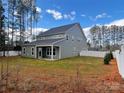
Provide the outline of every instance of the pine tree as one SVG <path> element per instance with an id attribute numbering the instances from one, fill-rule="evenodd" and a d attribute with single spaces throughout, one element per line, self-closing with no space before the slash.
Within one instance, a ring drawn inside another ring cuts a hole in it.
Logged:
<path id="1" fill-rule="evenodd" d="M 4 17 L 5 19 L 4 13 L 4 9 L 2 3 L 2 1 L 0 0 L 0 50 L 4 51 L 3 52 L 3 56 L 5 56 L 5 37 L 4 24 Z"/>

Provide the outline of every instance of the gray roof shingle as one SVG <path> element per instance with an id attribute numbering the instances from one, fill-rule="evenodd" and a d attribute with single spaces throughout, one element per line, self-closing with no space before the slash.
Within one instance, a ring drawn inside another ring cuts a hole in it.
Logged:
<path id="1" fill-rule="evenodd" d="M 55 42 L 63 39 L 48 39 L 46 40 L 39 40 L 28 43 L 29 44 L 25 44 L 22 46 L 27 46 L 30 45 L 28 46 L 33 45 L 51 45 Z"/>
<path id="2" fill-rule="evenodd" d="M 58 27 L 52 28 L 45 32 L 41 32 L 38 36 L 44 36 L 51 35 L 64 33 L 69 29 L 75 25 L 79 23 L 74 23 L 72 24 L 66 25 Z"/>

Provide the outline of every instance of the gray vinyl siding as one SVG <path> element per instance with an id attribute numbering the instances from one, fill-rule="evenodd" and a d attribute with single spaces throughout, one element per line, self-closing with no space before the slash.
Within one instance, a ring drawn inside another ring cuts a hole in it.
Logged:
<path id="1" fill-rule="evenodd" d="M 66 32 L 66 35 L 68 35 L 68 40 L 64 40 L 64 41 L 57 44 L 57 45 L 61 46 L 61 58 L 65 58 L 69 57 L 78 56 L 81 50 L 87 50 L 87 46 L 86 39 L 84 35 L 81 31 L 82 31 L 78 25 L 74 25 L 76 26 L 73 26 L 70 30 Z M 82 40 L 78 41 L 80 37 L 80 39 Z"/>
<path id="2" fill-rule="evenodd" d="M 23 47 L 22 48 L 22 56 L 26 57 L 35 58 L 36 52 L 35 46 L 25 46 Z M 34 54 L 32 56 L 32 48 L 34 48 Z M 24 47 L 25 49 L 25 55 L 24 52 Z"/>

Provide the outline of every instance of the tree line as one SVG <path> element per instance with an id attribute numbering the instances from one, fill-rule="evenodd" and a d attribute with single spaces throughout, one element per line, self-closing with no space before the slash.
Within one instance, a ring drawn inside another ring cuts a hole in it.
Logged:
<path id="1" fill-rule="evenodd" d="M 3 55 L 5 56 L 5 51 L 9 50 L 13 50 L 13 49 L 17 50 L 21 50 L 21 45 L 26 42 L 28 41 L 28 37 L 32 35 L 33 28 L 37 28 L 37 24 L 39 17 L 40 19 L 39 12 L 37 10 L 36 4 L 36 0 L 6 0 L 7 2 L 3 1 L 5 0 L 0 0 L 0 51 L 3 51 Z"/>
<path id="2" fill-rule="evenodd" d="M 90 29 L 91 37 L 91 42 L 93 47 L 105 47 L 110 46 L 121 45 L 123 40 L 124 40 L 124 26 L 110 25 L 112 26 L 106 26 L 102 25 L 104 26 L 98 26 L 96 25 Z"/>

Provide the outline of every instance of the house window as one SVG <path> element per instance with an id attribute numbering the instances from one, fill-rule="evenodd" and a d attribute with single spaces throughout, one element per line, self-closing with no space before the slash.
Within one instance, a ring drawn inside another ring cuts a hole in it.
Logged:
<path id="1" fill-rule="evenodd" d="M 56 50 L 57 49 L 53 48 L 53 55 L 56 55 Z"/>
<path id="2" fill-rule="evenodd" d="M 39 51 L 39 55 L 41 58 L 41 51 Z"/>
<path id="3" fill-rule="evenodd" d="M 48 56 L 51 55 L 51 48 L 47 48 L 47 54 Z"/>
<path id="4" fill-rule="evenodd" d="M 23 48 L 23 54 L 25 54 L 25 50 L 27 49 Z"/>
<path id="5" fill-rule="evenodd" d="M 47 48 L 47 52 L 46 52 L 48 56 L 51 56 L 52 52 L 51 54 L 51 48 Z M 53 48 L 53 55 L 56 55 L 56 48 Z"/>
<path id="6" fill-rule="evenodd" d="M 66 39 L 67 41 L 69 37 L 67 36 L 69 35 L 66 35 Z"/>
<path id="7" fill-rule="evenodd" d="M 34 48 L 31 48 L 31 54 L 34 55 Z"/>
<path id="8" fill-rule="evenodd" d="M 77 39 L 78 43 L 79 42 L 82 40 L 79 36 Z"/>

